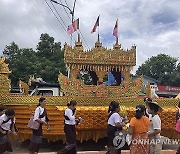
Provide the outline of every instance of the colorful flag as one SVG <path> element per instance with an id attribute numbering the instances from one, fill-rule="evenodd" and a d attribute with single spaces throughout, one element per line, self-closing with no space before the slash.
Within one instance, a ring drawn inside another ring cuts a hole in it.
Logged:
<path id="1" fill-rule="evenodd" d="M 98 27 L 99 25 L 99 17 L 100 17 L 99 15 L 94 26 L 91 32 L 91 33 L 96 32 L 97 25 Z"/>
<path id="2" fill-rule="evenodd" d="M 71 34 L 78 30 L 79 28 L 79 18 L 75 20 L 74 20 L 72 24 L 68 26 L 67 30 L 69 34 Z"/>
<path id="3" fill-rule="evenodd" d="M 67 30 L 69 34 L 71 34 L 75 31 L 73 25 L 74 24 L 72 24 L 68 26 Z"/>
<path id="4" fill-rule="evenodd" d="M 117 39 L 118 37 L 118 20 L 117 18 L 113 32 L 113 34 Z"/>
<path id="5" fill-rule="evenodd" d="M 74 31 L 77 31 L 79 28 L 79 18 L 75 20 L 74 19 L 73 25 Z"/>

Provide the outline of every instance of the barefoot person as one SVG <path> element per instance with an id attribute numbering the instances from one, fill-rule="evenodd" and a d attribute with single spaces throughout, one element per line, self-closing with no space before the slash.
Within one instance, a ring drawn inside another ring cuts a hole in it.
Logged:
<path id="1" fill-rule="evenodd" d="M 30 145 L 29 146 L 28 151 L 29 149 L 29 154 L 37 154 L 39 150 L 39 147 L 42 142 L 42 126 L 43 124 L 47 126 L 47 128 L 48 130 L 50 126 L 49 126 L 48 122 L 49 120 L 47 116 L 47 112 L 45 108 L 46 104 L 46 99 L 43 97 L 42 96 L 39 100 L 39 104 L 37 106 L 35 110 L 34 117 L 34 119 L 33 120 L 38 122 L 40 124 L 38 129 L 37 130 L 33 129 L 32 130 L 33 134 Z"/>
<path id="2" fill-rule="evenodd" d="M 10 109 L 7 109 L 4 114 L 0 116 L 0 154 L 1 154 L 7 151 L 10 152 L 12 152 L 12 147 L 10 141 L 8 137 L 8 133 L 15 132 L 14 124 L 15 122 L 15 114 L 14 110 Z"/>

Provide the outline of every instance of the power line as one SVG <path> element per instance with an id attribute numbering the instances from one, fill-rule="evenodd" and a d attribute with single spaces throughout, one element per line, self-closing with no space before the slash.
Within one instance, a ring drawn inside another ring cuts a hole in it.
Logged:
<path id="1" fill-rule="evenodd" d="M 71 21 L 71 19 L 68 13 L 67 12 L 67 11 L 63 5 L 63 7 L 64 9 L 70 21 Z M 61 4 L 63 3 L 61 2 L 63 1 L 59 0 Z M 67 3 L 66 4 L 68 7 Z"/>
<path id="2" fill-rule="evenodd" d="M 51 4 L 58 15 L 65 26 L 66 27 L 67 27 L 64 21 L 55 7 L 51 0 L 50 0 Z M 70 36 L 72 42 L 72 37 L 75 43 L 75 41 L 76 41 L 72 35 L 71 33 L 71 38 Z"/>
<path id="3" fill-rule="evenodd" d="M 79 31 L 81 35 L 83 40 L 84 40 L 85 44 L 85 46 L 89 49 L 90 49 L 81 31 L 80 32 L 80 28 Z M 64 9 L 66 12 L 70 20 L 71 20 L 69 16 L 69 15 L 65 9 L 64 7 Z M 66 4 L 69 8 L 69 6 L 66 0 L 65 1 Z M 62 1 L 60 0 L 60 1 L 62 5 Z"/>
<path id="4" fill-rule="evenodd" d="M 65 26 L 66 27 L 67 27 L 64 21 L 57 10 L 52 2 L 53 1 L 49 1 L 51 2 L 51 4 L 58 15 L 61 20 Z M 73 37 L 74 41 L 75 41 L 74 37 L 71 35 L 71 40 Z"/>
<path id="5" fill-rule="evenodd" d="M 33 1 L 33 3 L 38 11 L 39 11 L 41 15 L 49 25 L 54 31 L 56 34 L 57 32 L 58 37 L 59 35 L 60 37 L 63 41 L 65 41 L 62 37 L 56 30 L 55 28 L 54 30 L 54 28 L 46 18 L 43 14 L 42 11 L 38 6 L 38 4 L 37 6 L 34 0 Z"/>
<path id="6" fill-rule="evenodd" d="M 52 9 L 48 3 L 47 0 L 45 0 L 46 3 L 49 8 L 55 17 L 58 21 L 60 25 L 61 25 L 63 29 L 68 36 L 69 37 L 71 38 L 67 32 L 67 31 L 64 27 L 60 20 L 59 20 L 57 16 Z M 65 26 L 66 26 L 66 25 L 65 24 Z"/>

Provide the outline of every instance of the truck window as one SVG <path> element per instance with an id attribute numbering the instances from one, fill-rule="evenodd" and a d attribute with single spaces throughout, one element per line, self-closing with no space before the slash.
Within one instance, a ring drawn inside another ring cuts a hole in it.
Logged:
<path id="1" fill-rule="evenodd" d="M 53 91 L 51 90 L 39 90 L 38 92 L 37 90 L 37 95 L 40 96 L 53 96 Z"/>

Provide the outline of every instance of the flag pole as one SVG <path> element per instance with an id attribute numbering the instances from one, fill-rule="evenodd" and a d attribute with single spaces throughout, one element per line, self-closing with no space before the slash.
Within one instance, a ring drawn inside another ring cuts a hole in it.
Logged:
<path id="1" fill-rule="evenodd" d="M 99 31 L 100 23 L 100 14 L 99 16 L 99 20 L 98 33 L 98 42 L 100 42 L 100 38 L 99 40 L 100 34 L 99 36 L 100 30 Z"/>
<path id="2" fill-rule="evenodd" d="M 117 19 L 117 35 L 116 40 L 116 44 L 118 44 L 118 17 Z"/>

